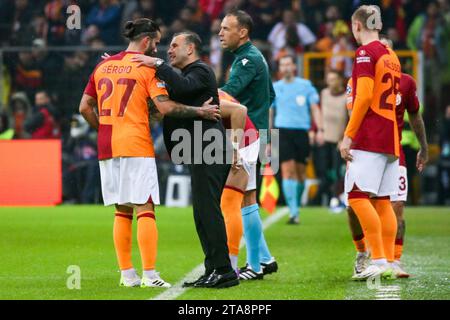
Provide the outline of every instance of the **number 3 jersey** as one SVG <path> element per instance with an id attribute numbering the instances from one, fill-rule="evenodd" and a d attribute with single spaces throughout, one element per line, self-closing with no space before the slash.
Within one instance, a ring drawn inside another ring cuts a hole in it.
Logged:
<path id="1" fill-rule="evenodd" d="M 157 78 L 154 69 L 142 66 L 138 68 L 136 63 L 130 61 L 134 54 L 140 54 L 140 52 L 123 51 L 100 62 L 96 67 L 89 80 L 84 93 L 97 99 L 99 120 L 98 139 L 98 160 L 121 157 L 154 157 L 154 149 L 149 126 L 149 114 L 147 101 L 161 95 L 168 95 L 164 83 Z"/>
<path id="2" fill-rule="evenodd" d="M 396 108 L 395 110 L 400 143 L 402 139 L 402 131 L 404 127 L 404 115 L 406 110 L 410 114 L 419 112 L 420 105 L 417 94 L 417 89 L 415 80 L 409 75 L 405 73 L 402 73 L 400 84 L 400 91 L 396 99 Z M 347 94 L 347 109 L 350 110 L 352 109 L 352 103 L 353 99 L 352 92 L 353 92 L 352 85 L 352 79 L 350 78 L 347 85 L 346 96 Z M 403 150 L 400 145 L 400 157 L 399 162 L 400 166 L 406 166 L 406 162 L 405 157 Z"/>
<path id="3" fill-rule="evenodd" d="M 356 52 L 353 69 L 352 78 L 352 86 L 351 90 L 354 107 L 351 118 L 345 134 L 353 139 L 352 149 L 355 149 L 391 155 L 398 157 L 400 156 L 400 148 L 397 121 L 395 111 L 397 94 L 400 88 L 401 66 L 397 56 L 391 49 L 384 45 L 379 41 L 374 41 L 366 45 L 360 47 Z M 359 105 L 361 101 L 365 108 L 355 108 L 357 98 Z M 370 96 L 370 102 L 367 110 L 368 100 Z M 359 90 L 357 86 L 362 86 Z"/>

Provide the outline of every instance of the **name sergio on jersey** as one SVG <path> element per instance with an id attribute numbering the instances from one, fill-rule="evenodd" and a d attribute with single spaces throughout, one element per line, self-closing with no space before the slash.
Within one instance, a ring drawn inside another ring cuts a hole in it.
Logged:
<path id="1" fill-rule="evenodd" d="M 116 66 L 111 65 L 107 66 L 104 66 L 102 69 L 102 73 L 113 74 L 117 74 L 130 73 L 132 70 L 132 66 Z"/>

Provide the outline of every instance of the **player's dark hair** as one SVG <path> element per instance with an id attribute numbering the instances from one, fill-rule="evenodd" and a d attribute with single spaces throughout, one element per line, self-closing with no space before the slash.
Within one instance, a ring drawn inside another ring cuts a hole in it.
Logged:
<path id="1" fill-rule="evenodd" d="M 345 80 L 345 76 L 343 72 L 339 70 L 335 69 L 332 69 L 328 70 L 327 74 L 331 74 L 329 73 L 335 74 L 343 81 Z"/>
<path id="2" fill-rule="evenodd" d="M 133 21 L 127 21 L 124 27 L 123 36 L 131 41 L 136 41 L 140 40 L 144 37 L 148 36 L 151 38 L 155 38 L 160 28 L 158 24 L 152 20 L 147 18 L 140 18 Z"/>
<path id="3" fill-rule="evenodd" d="M 236 17 L 239 26 L 248 30 L 248 33 L 249 37 L 252 32 L 253 28 L 254 25 L 253 20 L 250 15 L 246 12 L 242 10 L 234 9 L 227 14 L 227 16 L 232 16 Z"/>
<path id="4" fill-rule="evenodd" d="M 182 31 L 184 32 L 176 33 L 173 37 L 181 35 L 185 36 L 185 40 L 187 44 L 193 44 L 197 55 L 200 56 L 202 52 L 202 41 L 200 37 L 197 33 L 189 31 Z"/>
<path id="5" fill-rule="evenodd" d="M 295 65 L 297 62 L 297 60 L 295 56 L 290 54 L 286 54 L 288 55 L 283 55 L 283 56 L 279 58 L 278 63 L 279 61 L 278 65 L 281 61 L 281 60 L 286 59 L 291 59 L 291 60 Z"/>

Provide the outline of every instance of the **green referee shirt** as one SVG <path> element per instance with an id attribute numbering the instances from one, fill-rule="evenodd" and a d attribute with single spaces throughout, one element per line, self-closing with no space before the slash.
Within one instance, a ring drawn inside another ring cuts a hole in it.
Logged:
<path id="1" fill-rule="evenodd" d="M 247 107 L 248 111 L 248 115 L 257 129 L 268 129 L 268 124 L 269 109 L 275 97 L 275 92 L 273 88 L 268 66 L 267 62 L 261 52 L 249 41 L 233 51 L 235 59 L 232 65 L 229 80 L 221 89 L 236 98 L 239 102 Z"/>

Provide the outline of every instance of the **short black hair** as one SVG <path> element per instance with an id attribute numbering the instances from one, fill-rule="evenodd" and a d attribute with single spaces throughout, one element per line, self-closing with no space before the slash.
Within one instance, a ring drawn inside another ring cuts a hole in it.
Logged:
<path id="1" fill-rule="evenodd" d="M 185 36 L 185 40 L 187 44 L 193 44 L 195 48 L 195 51 L 198 56 L 200 56 L 202 52 L 202 41 L 200 37 L 197 33 L 190 31 L 185 31 L 174 34 L 174 37 L 181 35 Z"/>
<path id="2" fill-rule="evenodd" d="M 136 41 L 141 39 L 146 36 L 148 36 L 155 39 L 157 32 L 160 32 L 160 28 L 158 24 L 152 20 L 147 18 L 140 18 L 133 21 L 127 21 L 124 27 L 123 36 L 131 41 Z"/>
<path id="3" fill-rule="evenodd" d="M 254 25 L 253 20 L 250 15 L 246 12 L 242 10 L 234 9 L 227 14 L 227 16 L 232 16 L 236 17 L 237 20 L 240 27 L 248 30 L 248 33 L 249 37 L 252 32 L 253 28 Z"/>
<path id="4" fill-rule="evenodd" d="M 284 55 L 279 58 L 279 62 L 281 62 L 281 60 L 288 58 L 290 58 L 293 63 L 296 64 L 297 64 L 297 59 L 294 55 L 290 54 L 286 54 L 288 55 Z"/>

